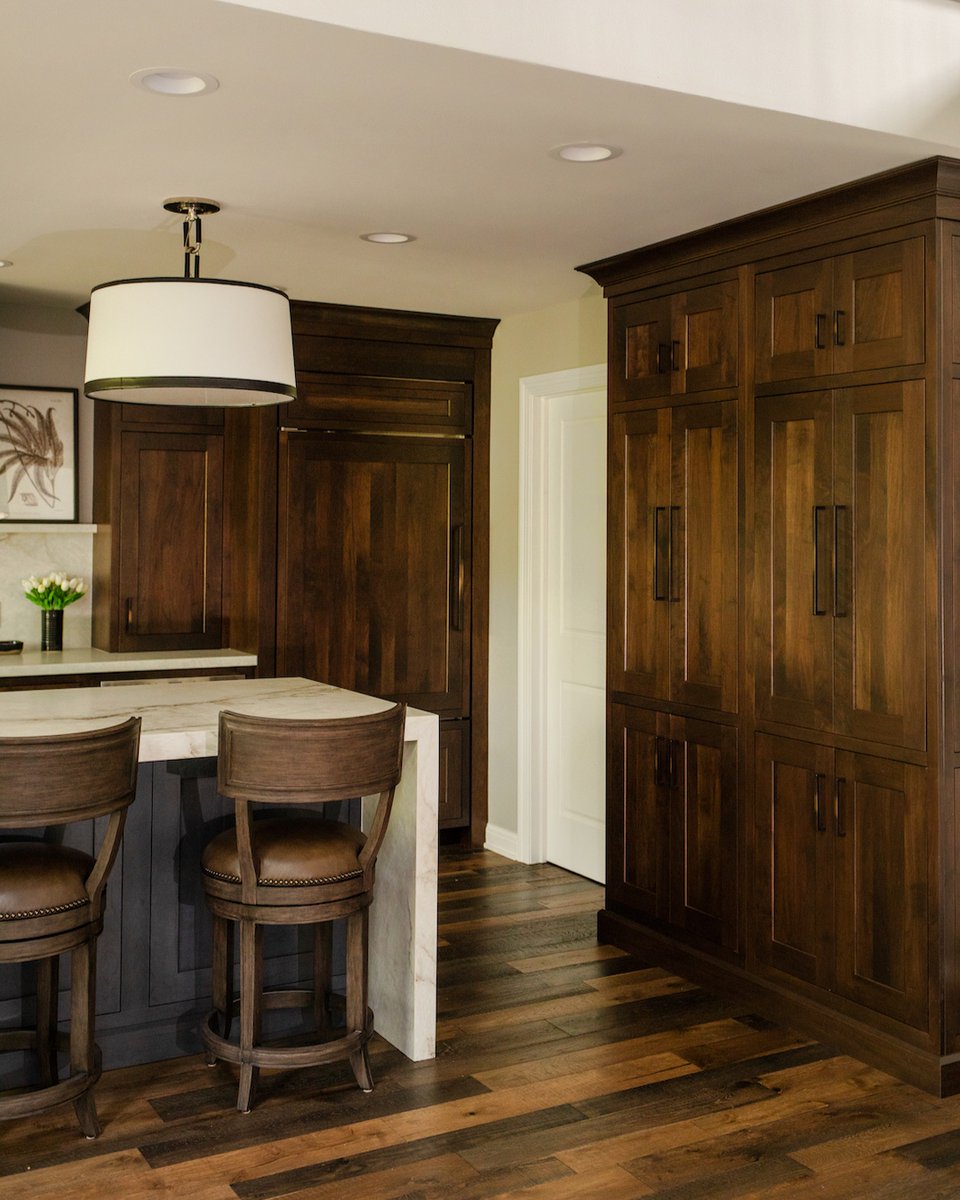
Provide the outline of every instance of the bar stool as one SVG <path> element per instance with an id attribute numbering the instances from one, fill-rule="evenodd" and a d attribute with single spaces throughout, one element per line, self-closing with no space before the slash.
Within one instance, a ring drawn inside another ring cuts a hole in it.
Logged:
<path id="1" fill-rule="evenodd" d="M 250 1112 L 260 1068 L 295 1068 L 348 1058 L 358 1085 L 367 1092 L 373 1088 L 367 1049 L 374 1017 L 367 1005 L 368 909 L 373 897 L 375 866 L 401 772 L 405 706 L 399 703 L 382 712 L 352 718 L 309 720 L 260 718 L 224 711 L 219 714 L 218 790 L 235 803 L 236 824 L 209 842 L 201 858 L 203 882 L 213 921 L 213 1008 L 201 1030 L 210 1066 L 220 1059 L 240 1065 L 237 1109 Z M 262 979 L 262 932 L 265 925 L 314 925 L 314 976 L 311 989 L 264 991 Z M 252 803 L 308 805 L 380 794 L 369 833 L 309 812 L 250 819 Z M 280 1046 L 261 1043 L 263 1008 L 312 1007 L 314 1038 L 308 1045 Z M 331 1028 L 331 924 L 338 918 L 346 918 L 346 974 L 345 1029 Z M 233 1000 L 233 925 L 239 926 L 240 998 Z M 239 1041 L 229 1041 L 232 1017 L 239 1012 Z"/>
<path id="2" fill-rule="evenodd" d="M 35 1050 L 39 1064 L 42 1086 L 0 1098 L 0 1120 L 30 1116 L 72 1100 L 83 1134 L 94 1139 L 100 1131 L 92 1088 L 101 1074 L 101 1052 L 94 1040 L 97 939 L 102 929 L 107 879 L 120 845 L 126 811 L 135 794 L 141 718 L 132 717 L 121 724 L 88 732 L 25 738 L 0 738 L 0 829 L 56 827 L 109 814 L 109 821 L 96 857 L 71 847 L 39 840 L 0 841 L 0 963 L 37 962 L 37 1014 L 35 1028 L 0 1030 L 0 1050 Z M 68 1077 L 59 1079 L 57 1020 L 59 955 L 71 950 L 71 988 Z"/>

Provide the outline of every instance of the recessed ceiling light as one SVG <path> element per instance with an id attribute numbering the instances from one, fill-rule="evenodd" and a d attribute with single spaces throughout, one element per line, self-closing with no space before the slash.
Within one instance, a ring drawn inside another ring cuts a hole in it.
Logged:
<path id="1" fill-rule="evenodd" d="M 397 232 L 385 232 L 375 232 L 362 234 L 360 239 L 379 244 L 399 244 L 411 242 L 416 239 L 413 235 Z"/>
<path id="2" fill-rule="evenodd" d="M 620 156 L 623 152 L 621 147 L 612 145 L 592 143 L 574 143 L 560 146 L 550 151 L 551 156 L 570 162 L 589 163 L 605 161 Z"/>
<path id="3" fill-rule="evenodd" d="M 130 82 L 157 94 L 173 96 L 194 96 L 218 90 L 219 82 L 213 75 L 183 69 L 165 68 L 148 68 L 137 71 L 130 76 Z"/>
<path id="4" fill-rule="evenodd" d="M 14 264 L 12 260 L 0 259 L 0 269 L 12 267 Z"/>

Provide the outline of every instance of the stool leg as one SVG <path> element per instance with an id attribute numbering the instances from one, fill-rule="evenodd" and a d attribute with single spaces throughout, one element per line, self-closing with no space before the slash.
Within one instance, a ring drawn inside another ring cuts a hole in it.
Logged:
<path id="1" fill-rule="evenodd" d="M 250 920 L 240 920 L 240 1043 L 241 1057 L 239 1089 L 237 1107 L 243 1113 L 250 1112 L 254 1098 L 259 1069 L 249 1060 L 252 1050 L 260 1042 L 261 1034 L 262 994 L 262 926 Z"/>
<path id="2" fill-rule="evenodd" d="M 322 922 L 314 927 L 314 982 L 313 1009 L 316 1031 L 325 1032 L 331 1027 L 331 1015 L 329 1001 L 332 967 L 332 922 Z"/>
<path id="3" fill-rule="evenodd" d="M 92 1077 L 95 1066 L 94 1021 L 96 1002 L 96 939 L 92 938 L 72 950 L 71 963 L 70 1067 L 71 1074 L 85 1073 Z M 83 1133 L 89 1139 L 97 1138 L 100 1131 L 91 1081 L 87 1089 L 74 1102 L 74 1108 Z"/>
<path id="4" fill-rule="evenodd" d="M 59 955 L 39 960 L 37 966 L 37 1054 L 42 1082 L 49 1087 L 58 1081 L 57 1047 L 59 964 Z"/>
<path id="5" fill-rule="evenodd" d="M 368 909 L 364 908 L 347 916 L 346 975 L 346 1021 L 348 1033 L 365 1029 L 367 1017 L 367 955 Z M 350 1054 L 350 1065 L 359 1086 L 365 1093 L 371 1092 L 374 1085 L 370 1069 L 367 1046 L 365 1041 L 360 1048 Z"/>
<path id="6" fill-rule="evenodd" d="M 231 923 L 224 917 L 212 914 L 212 1006 L 220 1015 L 220 1033 L 223 1038 L 229 1038 L 232 1022 L 233 950 L 233 943 Z M 216 1056 L 212 1051 L 208 1051 L 206 1057 L 207 1064 L 212 1067 L 216 1062 Z"/>

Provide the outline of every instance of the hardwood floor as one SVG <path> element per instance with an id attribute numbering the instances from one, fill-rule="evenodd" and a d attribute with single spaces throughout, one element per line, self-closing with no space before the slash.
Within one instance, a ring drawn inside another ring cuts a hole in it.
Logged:
<path id="1" fill-rule="evenodd" d="M 960 1098 L 939 1101 L 822 1045 L 809 1043 L 666 972 L 596 943 L 595 920 L 601 889 L 551 866 L 521 866 L 488 853 L 445 852 L 441 863 L 439 1049 L 436 1060 L 413 1065 L 381 1041 L 374 1045 L 375 1092 L 365 1097 L 353 1085 L 347 1064 L 263 1077 L 260 1105 L 247 1117 L 234 1111 L 235 1077 L 225 1065 L 209 1070 L 199 1057 L 106 1073 L 96 1093 L 104 1132 L 96 1143 L 80 1137 L 69 1106 L 40 1119 L 0 1125 L 0 1200 L 143 1200 L 168 1195 L 197 1200 L 334 1200 L 492 1200 L 496 1198 L 621 1200 L 652 1196 L 675 1200 L 718 1200 L 722 1198 L 924 1200 L 960 1197 Z"/>

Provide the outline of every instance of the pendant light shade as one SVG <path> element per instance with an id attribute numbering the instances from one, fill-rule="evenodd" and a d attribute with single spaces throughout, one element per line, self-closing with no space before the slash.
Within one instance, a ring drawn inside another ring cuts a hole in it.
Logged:
<path id="1" fill-rule="evenodd" d="M 163 203 L 165 210 L 183 215 L 184 278 L 166 277 L 119 280 L 99 285 L 91 291 L 84 386 L 85 394 L 94 398 L 157 405 L 249 406 L 274 404 L 296 398 L 296 389 L 289 300 L 283 292 L 260 284 L 199 278 L 201 217 L 219 211 L 216 201 L 176 197 Z"/>
<path id="2" fill-rule="evenodd" d="M 115 281 L 98 286 L 91 292 L 84 389 L 86 396 L 134 403 L 235 406 L 273 404 L 296 397 L 289 301 L 284 293 L 262 285 L 207 279 L 153 278 Z"/>

